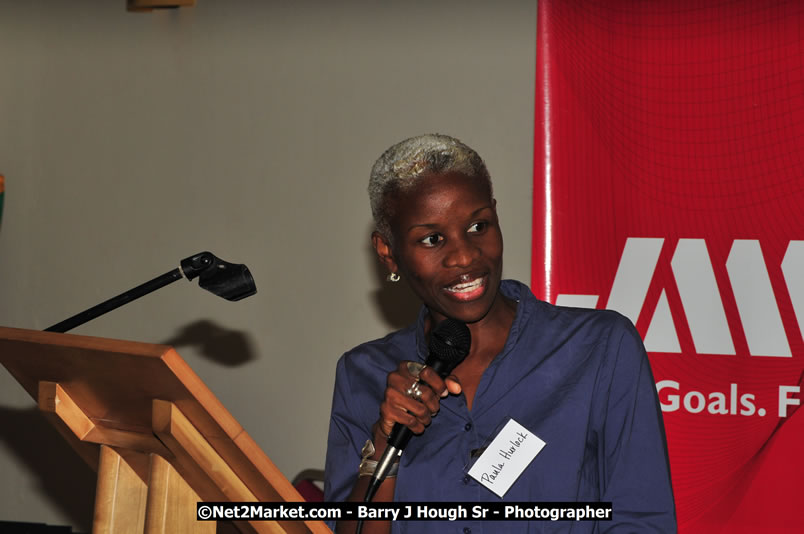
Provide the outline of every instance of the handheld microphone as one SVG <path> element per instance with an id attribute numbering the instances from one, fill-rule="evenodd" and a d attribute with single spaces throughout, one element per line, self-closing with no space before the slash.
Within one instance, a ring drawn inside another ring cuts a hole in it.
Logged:
<path id="1" fill-rule="evenodd" d="M 430 336 L 429 349 L 430 353 L 424 364 L 436 371 L 442 379 L 449 375 L 452 371 L 468 355 L 471 344 L 471 335 L 469 329 L 464 323 L 451 319 L 446 319 L 434 328 Z M 396 422 L 388 439 L 388 445 L 377 465 L 369 485 L 364 502 L 370 502 L 395 460 L 399 457 L 413 435 L 412 431 L 406 426 Z"/>

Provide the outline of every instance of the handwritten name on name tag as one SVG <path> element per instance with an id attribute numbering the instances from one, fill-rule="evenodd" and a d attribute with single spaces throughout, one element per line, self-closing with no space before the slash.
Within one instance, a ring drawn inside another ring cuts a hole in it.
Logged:
<path id="1" fill-rule="evenodd" d="M 488 446 L 485 451 L 467 473 L 484 486 L 502 498 L 510 487 L 538 453 L 542 450 L 546 443 L 514 420 L 510 419 L 499 433 Z"/>

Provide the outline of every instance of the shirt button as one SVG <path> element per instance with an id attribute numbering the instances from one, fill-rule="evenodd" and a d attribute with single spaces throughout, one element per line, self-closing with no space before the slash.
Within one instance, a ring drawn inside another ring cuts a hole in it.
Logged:
<path id="1" fill-rule="evenodd" d="M 470 483 L 471 477 L 468 475 L 466 475 L 463 479 L 463 483 L 466 485 Z"/>
<path id="2" fill-rule="evenodd" d="M 472 427 L 472 423 L 470 422 L 465 424 L 465 431 L 470 431 Z"/>
<path id="3" fill-rule="evenodd" d="M 471 534 L 472 530 L 470 529 L 472 528 L 466 527 L 463 529 L 463 533 L 466 534 Z"/>

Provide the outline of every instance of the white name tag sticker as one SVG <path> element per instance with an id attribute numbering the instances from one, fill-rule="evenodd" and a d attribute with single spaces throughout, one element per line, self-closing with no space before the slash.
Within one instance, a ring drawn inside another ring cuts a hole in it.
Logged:
<path id="1" fill-rule="evenodd" d="M 500 497 L 504 495 L 537 454 L 538 454 L 547 443 L 511 418 L 499 433 L 492 441 L 468 472 L 471 477 Z"/>

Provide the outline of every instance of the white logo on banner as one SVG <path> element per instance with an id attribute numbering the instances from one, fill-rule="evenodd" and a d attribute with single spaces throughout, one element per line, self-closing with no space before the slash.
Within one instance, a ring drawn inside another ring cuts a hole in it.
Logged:
<path id="1" fill-rule="evenodd" d="M 750 353 L 755 356 L 788 357 L 792 355 L 758 240 L 735 240 L 729 253 L 726 267 Z M 734 345 L 728 326 L 723 304 L 704 239 L 680 239 L 670 263 L 697 354 L 735 354 Z M 664 242 L 664 238 L 628 238 L 615 277 L 606 308 L 618 311 L 635 323 L 642 309 Z M 654 352 L 681 353 L 679 341 L 664 289 L 663 288 L 644 340 L 647 351 Z M 781 266 L 800 330 L 804 312 L 804 241 L 790 241 Z M 562 295 L 557 296 L 556 304 L 595 308 L 600 295 Z"/>

